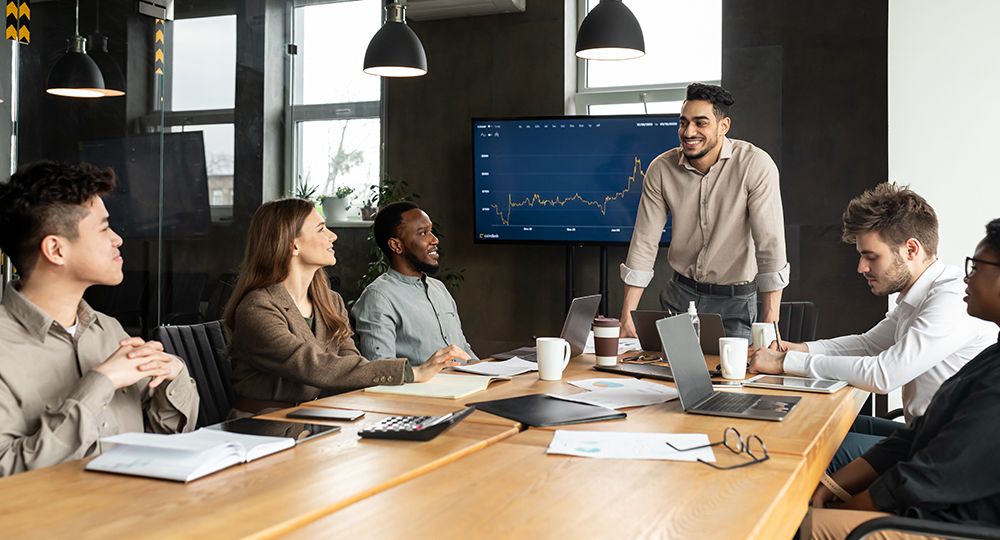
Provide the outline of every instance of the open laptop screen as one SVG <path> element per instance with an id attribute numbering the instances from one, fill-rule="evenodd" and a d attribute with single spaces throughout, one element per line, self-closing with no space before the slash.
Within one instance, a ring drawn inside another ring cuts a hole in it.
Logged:
<path id="1" fill-rule="evenodd" d="M 663 348 L 669 362 L 682 406 L 685 411 L 701 402 L 713 393 L 711 381 L 703 353 L 689 315 L 682 314 L 659 320 L 656 324 Z"/>
<path id="2" fill-rule="evenodd" d="M 570 344 L 572 358 L 582 354 L 594 319 L 597 313 L 602 295 L 597 294 L 573 299 L 560 336 Z"/>

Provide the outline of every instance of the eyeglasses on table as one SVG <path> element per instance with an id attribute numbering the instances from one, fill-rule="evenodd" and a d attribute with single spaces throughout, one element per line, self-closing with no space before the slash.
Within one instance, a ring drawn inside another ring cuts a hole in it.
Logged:
<path id="1" fill-rule="evenodd" d="M 698 458 L 698 462 L 708 465 L 718 470 L 728 470 L 750 466 L 768 460 L 769 456 L 767 448 L 764 442 L 759 436 L 754 434 L 745 439 L 735 427 L 727 427 L 724 431 L 723 440 L 716 442 L 712 442 L 708 444 L 685 448 L 678 448 L 669 442 L 665 443 L 675 451 L 683 452 L 722 445 L 736 455 L 745 453 L 750 456 L 751 461 L 729 466 L 721 466 Z"/>

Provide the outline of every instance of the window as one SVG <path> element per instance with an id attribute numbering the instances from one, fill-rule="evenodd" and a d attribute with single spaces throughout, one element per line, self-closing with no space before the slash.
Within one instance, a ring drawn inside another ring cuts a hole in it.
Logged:
<path id="1" fill-rule="evenodd" d="M 226 124 L 188 125 L 177 125 L 167 128 L 169 132 L 202 132 L 205 150 L 205 159 L 209 193 L 212 206 L 233 206 L 234 150 L 234 126 L 230 123 Z"/>
<path id="2" fill-rule="evenodd" d="M 577 112 L 581 114 L 631 114 L 679 112 L 687 83 L 698 81 L 718 84 L 721 80 L 721 0 L 704 0 L 697 2 L 677 0 L 627 0 L 626 4 L 641 23 L 647 54 L 637 59 L 624 61 L 600 61 L 578 60 L 578 91 L 576 95 Z M 600 0 L 579 0 L 579 21 L 598 4 Z"/>
<path id="3" fill-rule="evenodd" d="M 210 205 L 212 209 L 213 221 L 222 221 L 231 216 L 234 191 L 234 124 L 236 49 L 236 15 L 215 16 L 180 19 L 168 24 L 167 31 L 169 41 L 164 100 L 164 128 L 170 132 L 186 132 L 199 131 L 203 133 Z"/>
<path id="4" fill-rule="evenodd" d="M 176 20 L 172 25 L 172 36 L 169 54 L 172 58 L 166 73 L 170 90 L 168 111 L 191 111 L 217 109 L 233 109 L 235 100 L 236 32 L 236 15 L 218 16 Z"/>
<path id="5" fill-rule="evenodd" d="M 367 44 L 380 27 L 383 5 L 380 0 L 354 0 L 331 2 L 312 0 L 296 0 L 293 39 L 298 49 L 292 71 L 292 111 L 294 143 L 291 192 L 314 188 L 317 196 L 334 194 L 337 189 L 347 187 L 353 189 L 352 206 L 354 213 L 371 188 L 379 183 L 381 159 L 381 121 L 380 117 L 381 79 L 364 73 L 362 69 Z"/>

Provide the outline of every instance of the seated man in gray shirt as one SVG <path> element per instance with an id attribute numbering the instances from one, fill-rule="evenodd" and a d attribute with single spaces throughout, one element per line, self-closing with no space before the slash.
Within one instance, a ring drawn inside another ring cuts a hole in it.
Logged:
<path id="1" fill-rule="evenodd" d="M 5 286 L 0 303 L 0 477 L 99 454 L 108 446 L 99 439 L 120 433 L 144 431 L 163 434 L 189 431 L 194 429 L 200 404 L 197 389 L 181 359 L 163 352 L 161 343 L 128 336 L 116 320 L 92 309 L 82 298 L 86 289 L 93 285 L 117 286 L 123 279 L 121 248 L 123 241 L 110 226 L 108 212 L 101 198 L 116 187 L 116 177 L 110 169 L 102 170 L 87 164 L 73 165 L 41 161 L 23 167 L 6 183 L 0 183 L 0 248 L 18 268 L 18 278 Z"/>
<path id="2" fill-rule="evenodd" d="M 375 217 L 373 226 L 375 241 L 389 262 L 390 269 L 366 287 L 352 309 L 362 355 L 370 359 L 406 357 L 412 365 L 420 365 L 439 348 L 454 344 L 463 349 L 474 359 L 478 359 L 463 334 L 456 303 L 442 282 L 432 277 L 439 269 L 438 239 L 432 231 L 433 224 L 427 214 L 412 202 L 399 202 L 386 205 Z"/>

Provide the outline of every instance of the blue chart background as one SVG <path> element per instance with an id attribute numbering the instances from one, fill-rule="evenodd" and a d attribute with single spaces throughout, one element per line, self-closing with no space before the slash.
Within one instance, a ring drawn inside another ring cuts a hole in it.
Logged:
<path id="1" fill-rule="evenodd" d="M 677 115 L 657 116 L 597 117 L 561 117 L 533 119 L 473 120 L 473 135 L 475 179 L 476 241 L 550 242 L 620 244 L 631 240 L 638 205 L 642 191 L 642 174 L 655 157 L 667 150 L 678 146 Z M 670 242 L 669 221 L 660 242 Z M 622 197 L 609 201 L 604 199 L 627 189 Z M 575 194 L 597 206 L 573 198 Z M 634 170 L 637 180 L 628 186 Z"/>

